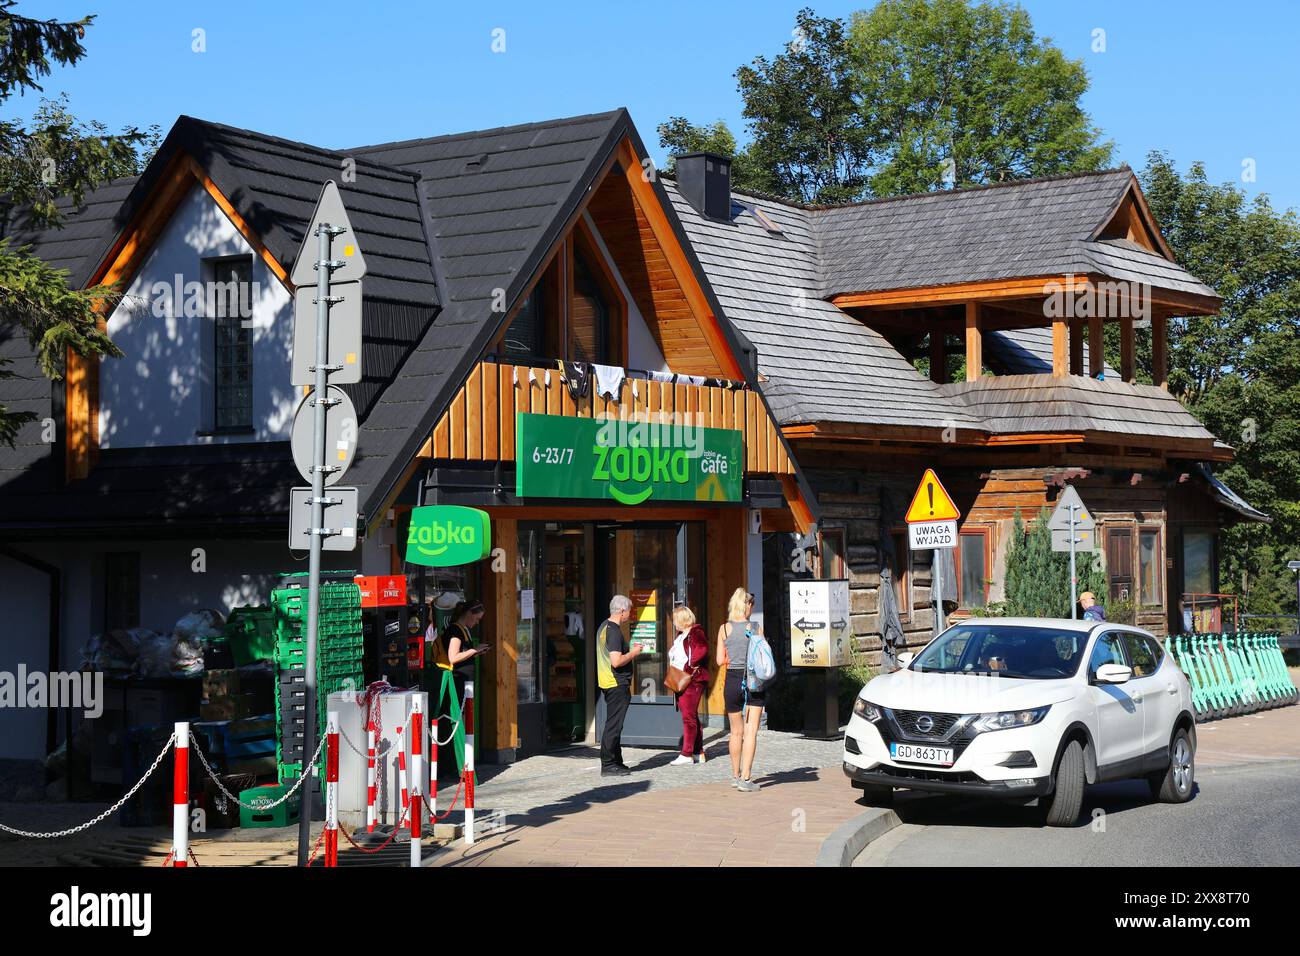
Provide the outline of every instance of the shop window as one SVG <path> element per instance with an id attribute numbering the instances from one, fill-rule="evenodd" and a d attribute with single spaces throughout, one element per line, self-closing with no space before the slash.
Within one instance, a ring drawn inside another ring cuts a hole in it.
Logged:
<path id="1" fill-rule="evenodd" d="M 214 427 L 219 432 L 240 432 L 253 428 L 252 376 L 253 372 L 251 313 L 251 289 L 252 261 L 250 256 L 208 261 L 205 267 L 212 285 L 211 308 L 214 331 L 213 372 Z"/>
<path id="2" fill-rule="evenodd" d="M 1138 542 L 1138 557 L 1139 591 L 1141 603 L 1145 606 L 1158 606 L 1162 604 L 1163 563 L 1160 542 L 1160 530 L 1156 528 L 1144 528 L 1139 531 Z"/>
<path id="3" fill-rule="evenodd" d="M 140 556 L 138 552 L 108 552 L 105 557 L 104 630 L 140 626 Z"/>
<path id="4" fill-rule="evenodd" d="M 818 545 L 817 576 L 822 579 L 842 579 L 847 577 L 845 538 L 845 530 L 840 528 L 822 530 L 818 532 Z"/>
<path id="5" fill-rule="evenodd" d="M 1188 594 L 1203 594 L 1214 593 L 1217 589 L 1215 536 L 1214 532 L 1185 530 L 1183 534 L 1183 593 Z"/>
<path id="6" fill-rule="evenodd" d="M 985 607 L 988 603 L 988 592 L 989 566 L 991 562 L 990 530 L 986 528 L 962 529 L 959 535 L 959 545 L 955 558 L 959 609 L 971 610 Z"/>

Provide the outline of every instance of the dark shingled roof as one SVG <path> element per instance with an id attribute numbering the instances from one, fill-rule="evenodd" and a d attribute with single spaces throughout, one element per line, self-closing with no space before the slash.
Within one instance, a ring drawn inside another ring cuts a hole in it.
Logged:
<path id="1" fill-rule="evenodd" d="M 827 300 L 833 293 L 1061 273 L 1102 271 L 1120 278 L 1131 275 L 1173 289 L 1214 295 L 1176 264 L 1125 240 L 1089 240 L 1110 217 L 1134 181 L 1128 169 L 830 207 L 805 206 L 735 191 L 728 223 L 697 214 L 669 180 L 670 196 L 730 320 L 758 347 L 764 392 L 782 424 L 823 421 L 873 425 L 952 426 L 988 432 L 1097 431 L 1212 441 L 1201 423 L 1166 391 L 1124 384 L 1108 365 L 1104 382 L 1082 377 L 1053 380 L 1051 329 L 1041 327 L 985 333 L 986 363 L 1001 376 L 939 387 L 928 380 L 878 332 Z M 770 231 L 752 212 L 758 210 L 780 230 Z M 1080 256 L 1110 256 L 1094 266 Z"/>
<path id="2" fill-rule="evenodd" d="M 1215 293 L 1175 263 L 1126 241 L 1092 240 L 1092 236 L 1114 213 L 1135 179 L 1130 169 L 1118 169 L 877 200 L 811 210 L 822 263 L 822 292 L 825 296 L 1011 278 L 1101 272 L 1118 278 L 1152 282 L 1152 269 L 1165 287 L 1212 297 Z"/>
<path id="3" fill-rule="evenodd" d="M 624 133 L 635 135 L 625 109 L 602 114 L 346 150 L 331 150 L 185 117 L 178 120 L 143 176 L 100 190 L 58 230 L 25 232 L 39 254 L 69 268 L 77 285 L 86 282 L 153 191 L 171 159 L 180 152 L 194 158 L 280 264 L 291 271 L 322 184 L 335 179 L 366 258 L 363 362 L 366 380 L 348 389 L 362 416 L 357 455 L 346 482 L 359 487 L 367 519 L 372 518 L 450 399 L 448 383 L 463 378 Z M 0 450 L 0 520 L 7 524 L 42 515 L 48 520 L 82 521 L 64 503 L 93 488 L 93 496 L 114 493 L 115 509 L 125 520 L 135 508 L 142 521 L 195 522 L 222 513 L 224 496 L 202 493 L 188 473 L 237 458 L 248 445 L 199 446 L 173 461 L 149 448 L 102 454 L 90 480 L 57 491 L 59 473 L 37 425 L 23 429 L 21 451 Z M 51 387 L 33 368 L 26 343 L 0 337 L 0 355 L 13 355 L 23 378 L 0 382 L 0 402 L 52 416 Z M 283 516 L 288 486 L 297 481 L 290 466 L 277 493 L 263 487 L 245 496 L 259 508 Z M 189 506 L 172 508 L 168 487 L 191 487 Z M 288 443 L 271 443 L 263 453 L 286 463 Z M 126 464 L 134 454 L 151 463 L 137 472 Z M 503 312 L 492 309 L 496 289 L 504 290 Z M 117 497 L 114 482 L 137 493 Z M 47 468 L 28 467 L 41 458 L 51 459 Z M 155 486 L 152 496 L 142 486 L 151 480 Z"/>

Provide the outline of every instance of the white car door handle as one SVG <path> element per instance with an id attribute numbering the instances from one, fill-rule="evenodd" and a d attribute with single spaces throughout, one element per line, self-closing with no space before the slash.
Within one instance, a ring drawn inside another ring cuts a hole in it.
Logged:
<path id="1" fill-rule="evenodd" d="M 1178 686 L 1171 684 L 1166 686 L 1167 694 L 1174 695 L 1178 695 Z"/>
<path id="2" fill-rule="evenodd" d="M 1140 693 L 1134 693 L 1132 696 L 1132 700 L 1136 703 L 1141 703 L 1143 700 L 1143 695 Z"/>

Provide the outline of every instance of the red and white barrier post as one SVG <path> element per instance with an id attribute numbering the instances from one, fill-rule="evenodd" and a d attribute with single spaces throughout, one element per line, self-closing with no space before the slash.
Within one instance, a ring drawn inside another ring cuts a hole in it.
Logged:
<path id="1" fill-rule="evenodd" d="M 376 767 L 376 742 L 375 727 L 373 720 L 368 723 L 367 736 L 367 832 L 373 832 L 376 825 L 376 802 L 377 790 Z"/>
<path id="2" fill-rule="evenodd" d="M 422 774 L 423 768 L 423 727 L 421 701 L 419 695 L 414 695 L 411 700 L 410 729 L 411 750 L 410 773 L 410 839 L 411 867 L 419 867 L 421 858 L 422 814 L 421 797 L 423 786 Z"/>
<path id="3" fill-rule="evenodd" d="M 404 736 L 402 727 L 397 727 L 396 731 L 399 741 L 398 765 L 400 784 L 400 797 L 402 810 L 406 809 L 409 801 L 408 796 L 407 742 Z"/>
<path id="4" fill-rule="evenodd" d="M 189 722 L 181 721 L 174 724 L 174 765 L 173 830 L 172 865 L 176 867 L 187 867 L 189 852 L 189 753 L 190 727 Z"/>
<path id="5" fill-rule="evenodd" d="M 327 718 L 326 737 L 326 765 L 325 788 L 326 816 L 324 841 L 325 857 L 324 866 L 329 867 L 338 867 L 338 792 L 339 770 L 339 729 L 337 713 L 330 711 Z"/>
<path id="6" fill-rule="evenodd" d="M 465 686 L 465 703 L 462 718 L 465 722 L 465 730 L 464 745 L 465 749 L 464 770 L 465 813 L 464 834 L 466 844 L 474 844 L 474 683 L 470 679 Z"/>
<path id="7" fill-rule="evenodd" d="M 431 730 L 430 743 L 429 800 L 431 817 L 436 820 L 437 815 L 438 761 L 438 735 L 440 727 L 440 719 L 436 716 L 431 716 L 429 722 Z"/>

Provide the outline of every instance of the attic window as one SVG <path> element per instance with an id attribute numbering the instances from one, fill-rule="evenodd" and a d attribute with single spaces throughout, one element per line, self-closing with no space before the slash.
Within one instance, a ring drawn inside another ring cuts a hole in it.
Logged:
<path id="1" fill-rule="evenodd" d="M 761 209 L 756 204 L 742 201 L 737 202 L 741 206 L 756 219 L 761 226 L 770 233 L 778 235 L 784 234 L 782 228 Z"/>
<path id="2" fill-rule="evenodd" d="M 490 155 L 485 153 L 467 159 L 465 166 L 467 170 L 476 170 L 482 168 L 486 163 Z"/>

